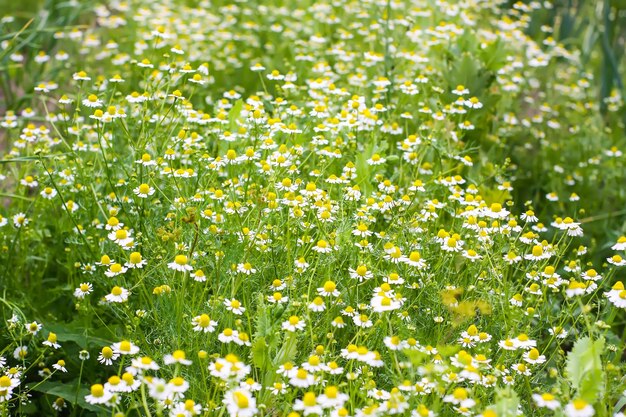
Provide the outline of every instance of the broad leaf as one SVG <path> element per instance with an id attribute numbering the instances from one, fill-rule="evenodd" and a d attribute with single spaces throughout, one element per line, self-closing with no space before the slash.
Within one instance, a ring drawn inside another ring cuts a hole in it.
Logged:
<path id="1" fill-rule="evenodd" d="M 82 408 L 88 410 L 101 413 L 104 412 L 109 412 L 105 408 L 85 402 L 85 396 L 90 394 L 90 390 L 86 385 L 82 385 L 77 389 L 78 380 L 74 380 L 69 383 L 64 383 L 57 381 L 46 381 L 34 387 L 34 390 L 40 392 L 50 395 L 63 398 L 63 399 L 72 404 L 77 405 Z"/>
<path id="2" fill-rule="evenodd" d="M 604 337 L 593 342 L 590 337 L 584 337 L 576 342 L 572 350 L 568 355 L 566 367 L 567 373 L 567 377 L 572 387 L 576 391 L 576 395 L 591 403 L 595 403 L 605 390 L 605 378 L 601 360 L 601 356 L 605 343 Z"/>

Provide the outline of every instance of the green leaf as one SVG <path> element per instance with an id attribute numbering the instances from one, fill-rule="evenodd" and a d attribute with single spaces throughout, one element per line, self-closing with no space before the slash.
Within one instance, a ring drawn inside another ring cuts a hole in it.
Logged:
<path id="1" fill-rule="evenodd" d="M 264 337 L 259 337 L 254 342 L 251 347 L 251 352 L 252 362 L 257 368 L 264 369 L 270 364 L 269 348 Z"/>
<path id="2" fill-rule="evenodd" d="M 496 401 L 495 406 L 491 407 L 496 413 L 498 417 L 516 417 L 520 401 L 516 393 L 510 386 L 506 388 L 497 390 L 496 395 Z"/>
<path id="3" fill-rule="evenodd" d="M 504 205 L 504 203 L 512 198 L 510 193 L 506 190 L 500 190 L 493 188 L 483 187 L 479 187 L 481 195 L 487 204 L 498 203 Z"/>
<path id="4" fill-rule="evenodd" d="M 616 404 L 614 408 L 613 413 L 614 414 L 618 413 L 626 404 L 626 396 L 622 396 L 618 402 Z"/>
<path id="5" fill-rule="evenodd" d="M 590 337 L 585 337 L 576 341 L 572 350 L 567 357 L 566 369 L 567 371 L 567 377 L 572 387 L 576 392 L 578 396 L 593 404 L 597 401 L 604 391 L 604 372 L 601 360 L 601 356 L 605 343 L 604 337 L 593 342 Z"/>
<path id="6" fill-rule="evenodd" d="M 421 366 L 429 357 L 429 355 L 428 354 L 417 350 L 411 349 L 407 349 L 403 350 L 403 352 L 409 359 L 412 365 L 415 367 Z"/>
<path id="7" fill-rule="evenodd" d="M 357 154 L 355 166 L 356 170 L 357 182 L 364 196 L 369 196 L 373 190 L 373 186 L 370 177 L 371 174 L 370 169 L 370 165 L 367 164 L 367 159 L 371 157 L 373 149 L 373 145 L 371 143 L 367 148 Z"/>
<path id="8" fill-rule="evenodd" d="M 480 55 L 485 64 L 485 67 L 489 70 L 495 72 L 503 67 L 506 63 L 507 54 L 502 41 L 498 39 L 498 40 L 488 44 L 484 49 L 479 49 Z"/>
<path id="9" fill-rule="evenodd" d="M 91 346 L 100 347 L 110 345 L 112 341 L 103 338 L 89 335 L 95 330 L 89 330 L 69 325 L 54 323 L 46 323 L 45 328 L 56 334 L 59 342 L 73 342 L 83 349 L 87 349 Z M 97 333 L 102 334 L 102 331 Z"/>
<path id="10" fill-rule="evenodd" d="M 229 124 L 229 130 L 233 131 L 236 127 L 236 123 L 235 122 L 236 120 L 239 116 L 243 107 L 243 103 L 242 99 L 238 99 L 230 110 L 228 114 Z"/>
<path id="11" fill-rule="evenodd" d="M 279 366 L 285 363 L 294 359 L 297 353 L 297 336 L 291 332 L 286 334 L 285 339 L 280 350 L 279 351 L 274 360 L 274 366 Z"/>
<path id="12" fill-rule="evenodd" d="M 89 386 L 81 385 L 77 390 L 78 380 L 76 379 L 68 383 L 64 383 L 56 381 L 46 381 L 34 387 L 33 390 L 57 397 L 60 397 L 72 404 L 77 405 L 84 409 L 101 413 L 109 411 L 102 407 L 96 405 L 90 404 L 85 401 L 85 396 L 90 394 Z"/>
<path id="13" fill-rule="evenodd" d="M 257 298 L 258 304 L 257 313 L 255 321 L 255 337 L 262 337 L 264 338 L 270 336 L 272 333 L 272 326 L 271 313 L 265 304 L 264 297 L 261 293 Z"/>

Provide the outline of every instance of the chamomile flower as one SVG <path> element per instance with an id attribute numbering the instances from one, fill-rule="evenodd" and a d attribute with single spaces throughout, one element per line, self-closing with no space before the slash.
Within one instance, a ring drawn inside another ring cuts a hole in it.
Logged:
<path id="1" fill-rule="evenodd" d="M 617 240 L 615 244 L 612 246 L 611 247 L 612 250 L 621 251 L 626 250 L 626 236 L 620 236 Z"/>
<path id="2" fill-rule="evenodd" d="M 306 323 L 296 315 L 291 315 L 288 320 L 284 321 L 281 326 L 283 330 L 290 331 L 288 332 L 293 332 L 304 329 Z"/>
<path id="3" fill-rule="evenodd" d="M 298 411 L 302 411 L 304 416 L 307 416 L 311 414 L 318 415 L 322 415 L 323 411 L 322 407 L 318 402 L 315 393 L 309 391 L 304 394 L 301 400 L 297 399 L 294 404 L 293 409 Z"/>
<path id="4" fill-rule="evenodd" d="M 395 297 L 390 297 L 382 291 L 375 294 L 370 301 L 370 305 L 373 311 L 378 313 L 396 310 L 402 307 L 402 301 Z M 360 323 L 355 319 L 355 324 L 360 325 L 367 327 L 367 321 L 363 322 L 359 319 Z"/>
<path id="5" fill-rule="evenodd" d="M 25 213 L 17 213 L 12 218 L 14 226 L 17 228 L 21 228 L 26 226 L 29 224 L 30 220 L 27 218 Z"/>
<path id="6" fill-rule="evenodd" d="M 465 408 L 471 408 L 477 403 L 473 399 L 469 397 L 469 392 L 465 388 L 459 387 L 455 388 L 451 394 L 444 396 L 443 401 L 449 403 Z"/>
<path id="7" fill-rule="evenodd" d="M 23 361 L 28 355 L 28 347 L 23 345 L 16 347 L 13 351 L 13 356 L 15 359 L 19 361 Z"/>
<path id="8" fill-rule="evenodd" d="M 193 330 L 197 332 L 212 333 L 215 329 L 217 325 L 217 322 L 212 320 L 207 314 L 200 314 L 202 315 L 195 316 L 192 320 Z"/>
<path id="9" fill-rule="evenodd" d="M 237 265 L 237 272 L 238 272 L 242 274 L 249 275 L 256 273 L 257 271 L 252 265 L 251 263 L 247 262 L 243 263 L 241 263 Z"/>
<path id="10" fill-rule="evenodd" d="M 469 89 L 462 85 L 457 85 L 455 89 L 451 91 L 451 93 L 456 95 L 461 96 L 468 94 L 469 94 Z"/>
<path id="11" fill-rule="evenodd" d="M 605 295 L 609 300 L 612 304 L 619 308 L 626 308 L 626 290 L 622 281 L 617 281 L 612 287 L 610 291 L 605 293 Z"/>
<path id="12" fill-rule="evenodd" d="M 230 311 L 236 315 L 242 315 L 244 311 L 245 313 L 246 308 L 242 306 L 241 302 L 233 298 L 234 299 L 227 299 L 223 302 L 227 310 Z"/>
<path id="13" fill-rule="evenodd" d="M 538 407 L 543 407 L 547 408 L 551 410 L 555 410 L 561 407 L 561 403 L 555 398 L 555 396 L 549 393 L 545 393 L 541 394 L 533 394 L 532 396 L 533 400 Z"/>
<path id="14" fill-rule="evenodd" d="M 140 348 L 129 341 L 125 340 L 120 342 L 114 343 L 111 347 L 114 353 L 121 355 L 133 355 L 137 354 L 140 350 Z"/>
<path id="15" fill-rule="evenodd" d="M 55 349 L 58 349 L 62 346 L 57 342 L 58 340 L 56 333 L 50 332 L 49 333 L 47 338 L 48 339 L 41 343 L 43 344 L 43 345 L 51 347 Z"/>
<path id="16" fill-rule="evenodd" d="M 89 395 L 85 396 L 85 401 L 90 404 L 105 404 L 109 402 L 113 397 L 113 393 L 109 392 L 110 391 L 105 390 L 104 386 L 100 384 L 95 384 L 91 386 Z"/>
<path id="17" fill-rule="evenodd" d="M 181 272 L 192 271 L 193 267 L 192 266 L 188 264 L 188 258 L 186 255 L 178 254 L 180 255 L 176 255 L 174 261 L 170 263 L 168 263 L 168 267 L 173 270 Z"/>
<path id="18" fill-rule="evenodd" d="M 307 388 L 311 386 L 316 384 L 316 379 L 314 375 L 308 372 L 305 369 L 301 368 L 290 374 L 291 375 L 289 381 L 290 385 L 300 388 Z"/>
<path id="19" fill-rule="evenodd" d="M 108 234 L 108 238 L 117 244 L 123 247 L 127 246 L 133 242 L 130 231 L 126 229 L 117 229 Z"/>
<path id="20" fill-rule="evenodd" d="M 73 295 L 77 298 L 81 299 L 85 297 L 87 295 L 91 294 L 93 290 L 93 288 L 92 284 L 88 282 L 84 282 L 79 285 L 74 291 Z"/>
<path id="21" fill-rule="evenodd" d="M 118 263 L 112 263 L 114 264 L 110 265 L 109 270 L 104 273 L 108 277 L 114 277 L 118 275 L 124 274 L 128 269 L 128 268 Z"/>
<path id="22" fill-rule="evenodd" d="M 343 328 L 346 326 L 345 322 L 341 316 L 336 316 L 331 323 L 332 326 L 338 328 Z"/>
<path id="23" fill-rule="evenodd" d="M 231 329 L 233 328 L 225 328 L 218 336 L 218 340 L 223 343 L 227 344 L 239 339 L 239 332 L 236 330 Z"/>
<path id="24" fill-rule="evenodd" d="M 111 290 L 111 292 L 105 296 L 106 301 L 113 303 L 123 303 L 127 301 L 130 294 L 129 290 L 119 286 L 114 286 Z"/>
<path id="25" fill-rule="evenodd" d="M 237 389 L 226 392 L 223 401 L 227 409 L 230 416 L 237 417 L 252 417 L 257 413 L 258 409 L 256 405 L 256 400 L 252 394 L 248 390 L 242 389 Z"/>
<path id="26" fill-rule="evenodd" d="M 59 360 L 54 364 L 52 366 L 53 369 L 66 373 L 67 372 L 66 365 L 65 361 L 61 359 L 62 360 Z"/>
<path id="27" fill-rule="evenodd" d="M 310 311 L 317 312 L 321 312 L 325 310 L 326 310 L 326 305 L 323 298 L 318 296 L 313 299 L 313 301 L 308 304 L 308 308 Z"/>
<path id="28" fill-rule="evenodd" d="M 319 240 L 315 246 L 313 246 L 312 250 L 318 253 L 324 254 L 329 253 L 333 251 L 333 246 L 325 240 Z"/>
<path id="29" fill-rule="evenodd" d="M 373 272 L 369 270 L 367 266 L 365 265 L 360 265 L 354 269 L 350 268 L 348 269 L 350 277 L 359 281 L 360 282 L 373 278 Z"/>
<path id="30" fill-rule="evenodd" d="M 44 326 L 40 323 L 35 322 L 37 321 L 33 321 L 33 322 L 25 324 L 25 327 L 28 332 L 32 335 L 36 335 L 43 327 Z"/>
<path id="31" fill-rule="evenodd" d="M 157 377 L 153 377 L 146 379 L 145 383 L 146 383 L 148 394 L 152 399 L 159 401 L 165 401 L 173 398 L 174 391 L 173 391 L 171 386 L 164 379 Z"/>
<path id="32" fill-rule="evenodd" d="M 175 350 L 172 354 L 168 354 L 163 357 L 163 361 L 165 365 L 179 364 L 187 366 L 192 364 L 191 360 L 186 359 L 186 353 L 182 350 Z"/>
<path id="33" fill-rule="evenodd" d="M 203 270 L 199 269 L 195 271 L 191 274 L 191 276 L 195 282 L 205 282 L 206 280 L 206 276 Z"/>
<path id="34" fill-rule="evenodd" d="M 29 175 L 20 180 L 20 184 L 26 187 L 30 188 L 34 188 L 38 186 L 39 184 L 37 180 L 33 177 L 33 176 Z"/>
<path id="35" fill-rule="evenodd" d="M 87 107 L 94 108 L 102 107 L 103 106 L 103 102 L 94 94 L 90 94 L 88 97 L 82 100 L 82 104 Z"/>
<path id="36" fill-rule="evenodd" d="M 582 399 L 575 399 L 566 405 L 564 410 L 567 417 L 592 417 L 595 413 L 593 406 L 586 401 Z"/>
<path id="37" fill-rule="evenodd" d="M 121 379 L 124 384 L 123 388 L 120 390 L 123 392 L 133 392 L 140 388 L 141 382 L 138 378 L 135 378 L 135 375 L 129 372 L 124 372 L 122 375 Z"/>
<path id="38" fill-rule="evenodd" d="M 110 392 L 114 393 L 119 392 L 129 392 L 126 382 L 121 378 L 117 375 L 113 375 L 108 378 L 107 382 L 104 384 L 104 388 Z"/>
<path id="39" fill-rule="evenodd" d="M 616 254 L 611 257 L 607 258 L 607 262 L 613 265 L 618 266 L 622 266 L 626 265 L 626 259 L 625 259 L 621 256 Z"/>
<path id="40" fill-rule="evenodd" d="M 140 357 L 134 358 L 131 361 L 130 369 L 131 368 L 130 372 L 137 374 L 149 370 L 159 370 L 160 366 L 151 358 L 147 356 Z"/>
<path id="41" fill-rule="evenodd" d="M 368 328 L 373 326 L 373 322 L 371 320 L 367 315 L 363 314 L 355 314 L 353 317 L 353 321 L 356 326 L 364 328 Z"/>
<path id="42" fill-rule="evenodd" d="M 184 394 L 189 388 L 190 386 L 189 382 L 187 381 L 183 378 L 179 376 L 171 379 L 168 382 L 169 389 L 174 393 L 180 395 Z"/>
<path id="43" fill-rule="evenodd" d="M 111 347 L 106 346 L 104 347 L 103 347 L 97 359 L 102 364 L 110 366 L 120 355 L 120 353 L 116 353 Z"/>
<path id="44" fill-rule="evenodd" d="M 140 252 L 132 252 L 129 256 L 129 260 L 125 263 L 125 267 L 127 268 L 134 269 L 140 269 L 144 267 L 147 263 L 147 262 L 142 256 Z"/>
<path id="45" fill-rule="evenodd" d="M 535 215 L 534 211 L 532 210 L 528 210 L 520 216 L 521 219 L 528 223 L 534 223 L 538 221 L 538 219 Z"/>
<path id="46" fill-rule="evenodd" d="M 547 360 L 546 359 L 544 355 L 540 355 L 539 351 L 535 348 L 531 348 L 531 349 L 524 353 L 523 357 L 525 362 L 532 364 L 539 364 L 543 363 Z"/>
<path id="47" fill-rule="evenodd" d="M 134 194 L 141 198 L 147 198 L 147 197 L 152 195 L 155 193 L 155 189 L 149 185 L 144 183 L 142 183 L 137 187 L 133 190 Z"/>
<path id="48" fill-rule="evenodd" d="M 324 283 L 323 287 L 317 288 L 317 292 L 321 295 L 327 297 L 331 296 L 336 297 L 340 296 L 340 292 L 336 289 L 336 285 L 335 282 L 329 280 Z"/>
<path id="49" fill-rule="evenodd" d="M 60 412 L 66 408 L 67 407 L 67 403 L 62 397 L 58 397 L 52 404 L 52 406 L 55 411 Z"/>

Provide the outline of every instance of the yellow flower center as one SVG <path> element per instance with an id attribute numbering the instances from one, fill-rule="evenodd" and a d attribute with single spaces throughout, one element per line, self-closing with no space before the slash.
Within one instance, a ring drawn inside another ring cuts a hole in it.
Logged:
<path id="1" fill-rule="evenodd" d="M 102 356 L 107 359 L 111 358 L 113 355 L 113 350 L 109 347 L 104 347 L 101 352 Z M 122 349 L 120 346 L 120 350 Z"/>
<path id="2" fill-rule="evenodd" d="M 234 398 L 238 408 L 243 409 L 245 409 L 249 407 L 249 400 L 247 396 L 241 392 L 237 390 L 234 394 Z"/>
<path id="3" fill-rule="evenodd" d="M 142 259 L 142 257 L 140 253 L 138 252 L 132 252 L 129 258 L 131 263 L 136 264 L 141 263 Z"/>
<path id="4" fill-rule="evenodd" d="M 104 389 L 103 385 L 99 384 L 95 384 L 91 386 L 91 395 L 98 398 L 104 396 Z"/>
<path id="5" fill-rule="evenodd" d="M 585 400 L 579 399 L 575 400 L 574 400 L 572 404 L 576 410 L 582 410 L 588 406 L 588 404 Z"/>
<path id="6" fill-rule="evenodd" d="M 466 389 L 462 388 L 456 388 L 453 392 L 453 397 L 458 400 L 464 400 L 468 398 L 468 394 Z"/>
<path id="7" fill-rule="evenodd" d="M 308 407 L 312 407 L 316 405 L 316 397 L 314 393 L 312 392 L 306 392 L 303 397 L 303 401 L 304 405 Z"/>
<path id="8" fill-rule="evenodd" d="M 4 388 L 4 389 L 8 388 L 12 385 L 12 381 L 7 375 L 0 377 L 0 388 Z"/>
<path id="9" fill-rule="evenodd" d="M 201 327 L 208 327 L 210 323 L 210 317 L 206 314 L 202 314 L 199 319 L 198 321 L 198 325 Z"/>

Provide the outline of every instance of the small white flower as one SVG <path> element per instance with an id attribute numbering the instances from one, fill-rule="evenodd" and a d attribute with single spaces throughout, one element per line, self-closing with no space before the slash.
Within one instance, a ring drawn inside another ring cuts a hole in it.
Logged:
<path id="1" fill-rule="evenodd" d="M 169 263 L 168 262 L 168 267 L 173 270 L 182 272 L 194 270 L 193 269 L 192 265 L 188 265 L 188 259 L 186 255 L 176 255 L 176 256 L 173 262 Z"/>

